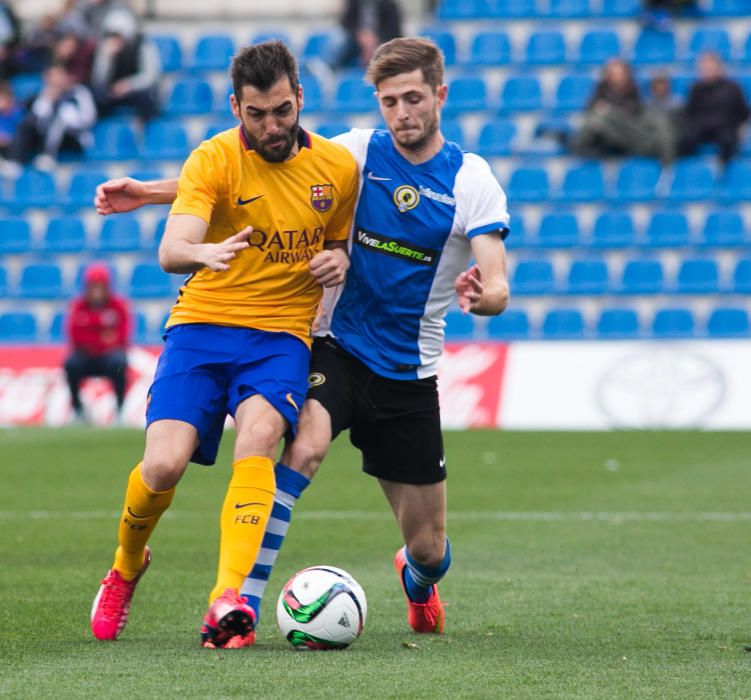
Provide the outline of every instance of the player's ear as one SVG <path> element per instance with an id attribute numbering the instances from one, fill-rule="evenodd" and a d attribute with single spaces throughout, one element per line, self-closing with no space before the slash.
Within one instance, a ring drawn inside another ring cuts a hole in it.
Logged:
<path id="1" fill-rule="evenodd" d="M 240 109 L 236 96 L 232 91 L 229 97 L 231 109 L 233 114 L 236 118 L 241 120 Z"/>
<path id="2" fill-rule="evenodd" d="M 304 100 L 303 89 L 302 84 L 298 84 L 297 92 L 298 110 L 298 111 L 302 110 L 304 104 Z"/>
<path id="3" fill-rule="evenodd" d="M 436 95 L 438 103 L 438 108 L 443 108 L 446 102 L 448 94 L 448 86 L 445 84 L 440 85 L 436 91 Z"/>

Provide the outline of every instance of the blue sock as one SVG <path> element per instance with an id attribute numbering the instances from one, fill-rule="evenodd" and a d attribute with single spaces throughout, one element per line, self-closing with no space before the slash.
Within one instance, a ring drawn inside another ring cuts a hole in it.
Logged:
<path id="1" fill-rule="evenodd" d="M 434 585 L 445 575 L 451 564 L 451 550 L 448 538 L 446 538 L 446 547 L 443 561 L 435 569 L 420 564 L 413 559 L 405 547 L 406 566 L 403 575 L 404 581 L 407 594 L 411 601 L 417 603 L 425 603 L 429 599 Z"/>
<path id="2" fill-rule="evenodd" d="M 256 621 L 260 620 L 260 607 L 265 588 L 290 524 L 292 510 L 296 501 L 310 482 L 305 476 L 278 462 L 275 467 L 276 490 L 272 512 L 267 524 L 263 541 L 253 568 L 245 580 L 239 592 L 256 613 Z"/>

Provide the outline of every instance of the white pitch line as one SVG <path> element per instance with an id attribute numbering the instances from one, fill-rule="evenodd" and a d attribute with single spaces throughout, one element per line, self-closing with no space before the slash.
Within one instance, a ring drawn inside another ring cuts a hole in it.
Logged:
<path id="1" fill-rule="evenodd" d="M 659 511 L 655 512 L 624 511 L 449 511 L 448 520 L 473 521 L 563 522 L 728 522 L 751 521 L 751 512 L 739 511 L 698 512 L 694 511 L 684 512 Z M 8 510 L 0 510 L 0 520 L 47 520 L 64 518 L 78 520 L 113 520 L 119 517 L 120 511 Z M 351 521 L 391 520 L 393 516 L 387 511 L 346 511 L 320 510 L 316 511 L 300 511 L 293 516 L 295 520 Z M 218 514 L 207 510 L 175 510 L 166 512 L 164 516 L 171 519 L 187 519 L 213 517 Z"/>

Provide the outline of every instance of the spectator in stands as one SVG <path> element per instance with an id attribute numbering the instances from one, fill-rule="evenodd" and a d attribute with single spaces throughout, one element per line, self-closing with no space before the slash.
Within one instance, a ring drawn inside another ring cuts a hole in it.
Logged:
<path id="1" fill-rule="evenodd" d="M 701 144 L 710 143 L 717 144 L 721 161 L 725 165 L 737 152 L 741 128 L 750 116 L 749 106 L 740 85 L 726 76 L 724 66 L 719 56 L 712 52 L 705 52 L 698 57 L 699 78 L 691 87 L 684 111 L 681 133 L 679 139 L 679 155 L 690 155 L 695 153 Z"/>
<path id="2" fill-rule="evenodd" d="M 97 114 L 94 100 L 88 88 L 75 82 L 74 78 L 63 65 L 53 64 L 44 71 L 44 80 L 41 92 L 31 100 L 28 110 L 18 128 L 9 150 L 10 163 L 5 163 L 5 175 L 14 176 L 20 169 L 20 164 L 29 163 L 36 155 L 35 165 L 41 169 L 49 170 L 54 167 L 60 149 L 82 152 L 92 138 L 91 130 L 96 121 Z"/>
<path id="3" fill-rule="evenodd" d="M 665 134 L 654 130 L 647 116 L 630 66 L 621 59 L 613 58 L 605 65 L 602 78 L 597 83 L 578 131 L 568 139 L 569 148 L 580 157 L 597 158 L 612 155 L 635 155 L 668 159 L 672 151 L 672 144 L 663 141 Z"/>
<path id="4" fill-rule="evenodd" d="M 124 403 L 126 384 L 127 362 L 127 350 L 130 337 L 131 320 L 128 302 L 112 293 L 110 273 L 106 265 L 97 263 L 88 266 L 84 274 L 84 293 L 72 302 L 68 313 L 66 330 L 71 351 L 63 364 L 70 391 L 73 408 L 77 420 L 84 421 L 85 415 L 79 392 L 82 380 L 87 377 L 105 377 L 111 380 L 115 393 L 119 414 Z"/>
<path id="5" fill-rule="evenodd" d="M 96 49 L 92 74 L 92 86 L 101 114 L 107 114 L 117 107 L 126 106 L 133 107 L 144 122 L 158 114 L 158 82 L 160 70 L 160 62 L 156 46 L 141 34 L 135 16 L 129 10 L 113 10 L 105 17 L 102 27 L 103 36 Z"/>
<path id="6" fill-rule="evenodd" d="M 678 14 L 687 9 L 696 7 L 696 0 L 643 0 L 643 6 L 642 21 L 646 26 L 651 27 L 660 31 L 670 31 L 672 25 L 671 20 L 671 15 Z"/>
<path id="7" fill-rule="evenodd" d="M 14 93 L 9 83 L 0 81 L 0 157 L 7 157 L 10 145 L 13 139 L 18 126 L 23 118 L 23 110 L 20 104 L 16 101 Z"/>
<path id="8" fill-rule="evenodd" d="M 357 65 L 364 66 L 368 64 L 376 47 L 389 40 L 402 35 L 402 11 L 396 0 L 346 0 L 340 21 L 345 33 L 345 39 L 338 56 L 334 61 L 335 68 Z"/>
<path id="9" fill-rule="evenodd" d="M 673 161 L 676 153 L 678 135 L 680 131 L 680 123 L 682 111 L 682 105 L 678 97 L 672 92 L 670 76 L 664 73 L 659 73 L 652 77 L 649 84 L 650 89 L 645 108 L 645 118 L 649 126 L 658 132 L 658 140 L 663 146 L 663 151 L 657 155 L 665 162 Z"/>
<path id="10" fill-rule="evenodd" d="M 80 35 L 76 31 L 70 30 L 62 34 L 54 43 L 52 53 L 53 62 L 62 63 L 77 83 L 89 84 L 90 80 L 96 43 L 94 39 Z"/>
<path id="11" fill-rule="evenodd" d="M 20 23 L 15 13 L 7 0 L 0 0 L 0 79 L 4 79 L 12 75 L 15 69 L 15 57 L 14 53 L 18 44 L 20 36 Z"/>

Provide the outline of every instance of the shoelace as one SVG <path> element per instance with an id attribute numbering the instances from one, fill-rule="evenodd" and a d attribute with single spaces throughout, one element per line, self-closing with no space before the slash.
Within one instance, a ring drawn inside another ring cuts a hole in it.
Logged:
<path id="1" fill-rule="evenodd" d="M 128 587 L 127 582 L 123 581 L 120 584 L 108 585 L 103 581 L 105 587 L 101 602 L 102 608 L 108 616 L 119 616 L 124 606 L 128 591 Z"/>

